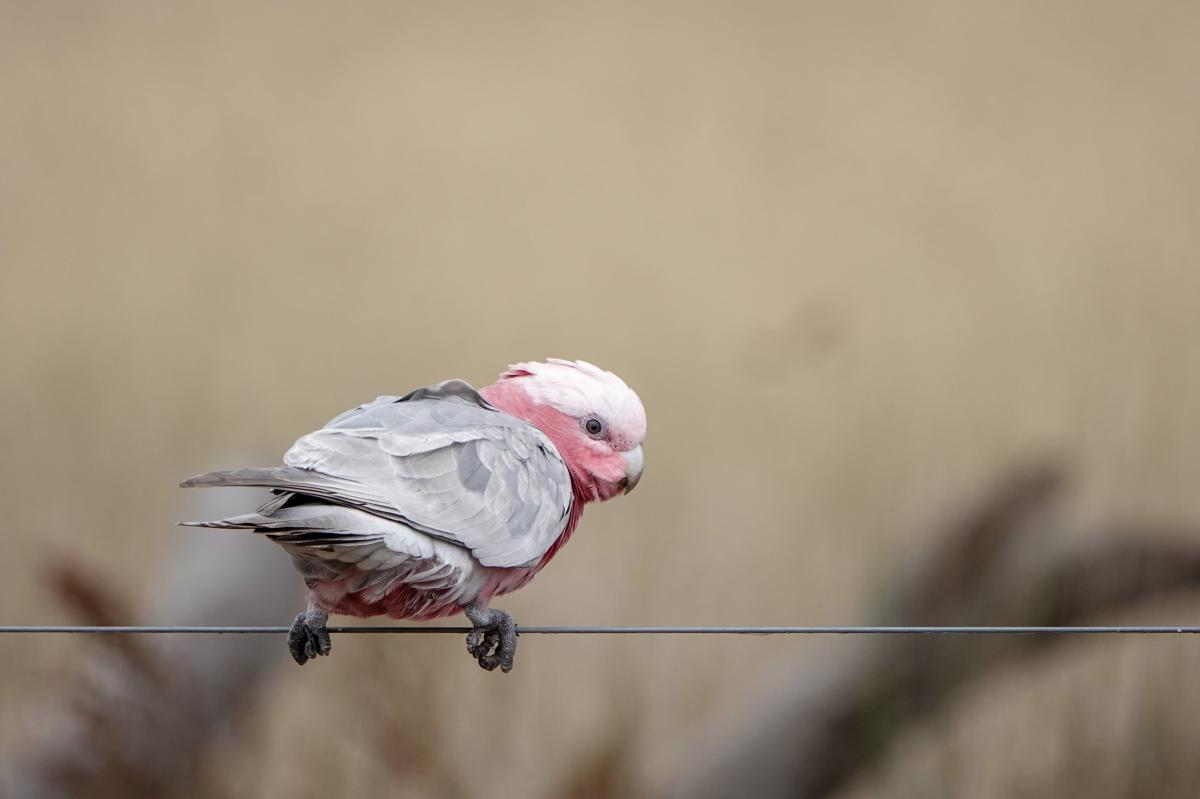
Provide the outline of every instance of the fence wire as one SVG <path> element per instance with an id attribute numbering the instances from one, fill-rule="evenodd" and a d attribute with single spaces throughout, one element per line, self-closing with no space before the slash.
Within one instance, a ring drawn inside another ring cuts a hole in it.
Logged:
<path id="1" fill-rule="evenodd" d="M 520 635 L 744 635 L 759 636 L 782 635 L 1099 635 L 1122 634 L 1200 634 L 1200 626 L 517 626 Z M 0 627 L 0 634 L 107 634 L 130 635 L 148 634 L 257 635 L 286 634 L 290 628 L 286 626 L 51 626 L 14 625 Z M 471 631 L 469 626 L 331 626 L 328 632 L 336 634 L 464 634 Z"/>

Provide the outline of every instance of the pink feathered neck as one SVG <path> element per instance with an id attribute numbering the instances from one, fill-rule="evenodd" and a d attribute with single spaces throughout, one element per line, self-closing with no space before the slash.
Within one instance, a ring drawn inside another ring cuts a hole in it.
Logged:
<path id="1" fill-rule="evenodd" d="M 520 376 L 506 377 L 480 390 L 481 395 L 491 404 L 503 412 L 532 424 L 544 433 L 553 443 L 566 464 L 571 478 L 574 500 L 568 520 L 563 532 L 551 546 L 538 564 L 538 570 L 549 561 L 571 536 L 581 516 L 584 504 L 600 499 L 600 493 L 595 480 L 581 465 L 588 453 L 576 444 L 577 421 L 550 406 L 534 403 L 520 385 Z"/>

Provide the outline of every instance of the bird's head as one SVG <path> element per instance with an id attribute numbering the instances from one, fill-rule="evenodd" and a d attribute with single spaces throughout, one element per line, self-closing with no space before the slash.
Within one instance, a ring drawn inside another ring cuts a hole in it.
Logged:
<path id="1" fill-rule="evenodd" d="M 587 501 L 602 501 L 632 490 L 640 479 L 643 467 L 642 446 L 646 431 L 645 410 L 638 396 L 616 375 L 585 362 L 548 358 L 546 362 L 515 363 L 493 384 L 480 390 L 486 400 L 499 409 L 537 426 L 553 443 L 566 463 L 581 495 Z"/>

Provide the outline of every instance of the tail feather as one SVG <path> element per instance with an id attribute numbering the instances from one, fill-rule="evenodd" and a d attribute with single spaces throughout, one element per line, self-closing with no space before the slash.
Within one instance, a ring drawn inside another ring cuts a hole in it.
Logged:
<path id="1" fill-rule="evenodd" d="M 251 530 L 281 543 L 316 546 L 335 544 L 341 546 L 380 543 L 385 536 L 380 532 L 348 531 L 338 516 L 318 514 L 296 518 L 276 518 L 257 512 L 222 519 L 187 522 L 180 522 L 181 526 L 236 530 Z"/>
<path id="2" fill-rule="evenodd" d="M 248 514 L 213 520 L 179 522 L 179 526 L 202 527 L 220 529 L 242 529 L 257 530 L 264 527 L 271 527 L 274 521 L 269 517 L 257 512 Z"/>
<path id="3" fill-rule="evenodd" d="M 277 467 L 247 468 L 209 472 L 187 479 L 181 483 L 180 487 L 264 487 L 328 499 L 342 505 L 366 507 L 375 510 L 377 505 L 368 492 L 364 492 L 361 486 L 353 481 L 335 477 L 311 470 L 277 465 Z"/>
<path id="4" fill-rule="evenodd" d="M 196 476 L 181 482 L 180 487 L 261 487 L 313 497 L 346 507 L 362 509 L 374 515 L 406 524 L 410 522 L 385 500 L 375 495 L 371 489 L 350 479 L 341 478 L 306 469 L 284 466 L 215 471 Z M 266 506 L 259 513 L 267 513 Z"/>
<path id="5" fill-rule="evenodd" d="M 281 488 L 305 486 L 314 482 L 314 473 L 291 467 L 277 467 L 247 468 L 209 472 L 189 478 L 180 483 L 180 487 L 195 487 L 247 486 Z"/>
<path id="6" fill-rule="evenodd" d="M 339 506 L 313 505 L 285 508 L 276 498 L 255 512 L 214 520 L 180 522 L 182 526 L 232 530 L 249 530 L 263 535 L 282 544 L 303 547 L 335 546 L 350 547 L 383 543 L 385 533 L 369 518 L 358 515 Z"/>

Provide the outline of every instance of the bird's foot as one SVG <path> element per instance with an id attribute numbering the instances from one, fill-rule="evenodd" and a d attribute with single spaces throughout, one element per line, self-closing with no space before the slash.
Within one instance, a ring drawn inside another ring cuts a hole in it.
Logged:
<path id="1" fill-rule="evenodd" d="M 474 626 L 466 638 L 467 650 L 485 670 L 493 671 L 498 665 L 503 672 L 511 671 L 517 645 L 517 626 L 511 615 L 503 610 L 479 607 L 471 603 L 464 608 L 464 613 Z"/>
<path id="2" fill-rule="evenodd" d="M 316 657 L 328 655 L 331 650 L 331 638 L 326 626 L 327 618 L 326 613 L 310 605 L 307 611 L 297 615 L 288 634 L 288 648 L 295 661 L 300 665 L 304 665 L 307 661 Z"/>

